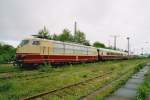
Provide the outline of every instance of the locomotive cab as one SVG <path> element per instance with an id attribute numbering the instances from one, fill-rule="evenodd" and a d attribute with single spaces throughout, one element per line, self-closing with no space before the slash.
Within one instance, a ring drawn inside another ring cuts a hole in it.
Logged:
<path id="1" fill-rule="evenodd" d="M 38 49 L 39 49 L 40 45 L 40 41 L 35 39 L 25 39 L 27 40 L 22 40 L 22 41 L 18 47 L 17 50 L 16 54 L 17 52 L 17 54 L 24 53 L 26 54 L 31 53 L 40 53 Z"/>
<path id="2" fill-rule="evenodd" d="M 34 55 L 40 54 L 40 41 L 36 39 L 24 39 L 26 40 L 22 40 L 22 41 L 17 48 L 16 55 L 16 63 L 19 64 L 17 63 L 21 64 L 25 63 L 29 61 L 31 56 Z"/>

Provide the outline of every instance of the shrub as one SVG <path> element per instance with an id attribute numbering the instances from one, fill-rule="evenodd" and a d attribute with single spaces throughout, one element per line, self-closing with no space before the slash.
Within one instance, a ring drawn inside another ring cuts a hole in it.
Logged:
<path id="1" fill-rule="evenodd" d="M 3 46 L 0 42 L 0 63 L 7 63 L 14 60 L 15 59 L 15 55 L 16 49 L 10 45 L 4 44 Z"/>

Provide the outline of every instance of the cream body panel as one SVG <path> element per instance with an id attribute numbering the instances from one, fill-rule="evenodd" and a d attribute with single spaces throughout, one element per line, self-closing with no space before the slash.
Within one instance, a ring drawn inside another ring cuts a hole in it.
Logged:
<path id="1" fill-rule="evenodd" d="M 40 49 L 40 55 L 52 55 L 53 53 L 53 43 L 50 41 L 40 41 L 40 46 L 39 51 Z"/>
<path id="2" fill-rule="evenodd" d="M 26 45 L 22 47 L 17 48 L 16 54 L 17 53 L 40 53 L 40 46 L 35 46 L 28 44 L 30 45 Z"/>

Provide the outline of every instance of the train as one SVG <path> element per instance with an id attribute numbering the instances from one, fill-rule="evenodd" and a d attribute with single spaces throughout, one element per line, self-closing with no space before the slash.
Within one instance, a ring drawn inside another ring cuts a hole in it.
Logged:
<path id="1" fill-rule="evenodd" d="M 17 48 L 16 53 L 16 62 L 19 66 L 26 65 L 38 65 L 46 63 L 53 64 L 73 63 L 86 62 L 91 62 L 109 60 L 113 60 L 126 59 L 128 55 L 127 52 L 126 52 L 115 50 L 101 48 L 97 48 L 92 46 L 87 46 L 75 43 L 62 42 L 60 41 L 50 40 L 38 38 L 29 38 L 22 40 L 22 41 Z"/>

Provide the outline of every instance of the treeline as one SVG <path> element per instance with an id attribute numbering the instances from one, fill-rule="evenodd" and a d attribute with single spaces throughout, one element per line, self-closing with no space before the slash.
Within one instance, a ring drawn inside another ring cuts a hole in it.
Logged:
<path id="1" fill-rule="evenodd" d="M 101 43 L 98 41 L 97 41 L 92 44 L 91 44 L 89 40 L 86 39 L 86 37 L 85 33 L 79 30 L 77 30 L 73 35 L 69 29 L 64 29 L 61 34 L 57 35 L 58 34 L 50 34 L 48 30 L 47 30 L 45 26 L 43 29 L 38 32 L 38 34 L 32 36 L 39 38 L 47 39 L 61 41 L 66 42 L 70 42 L 82 44 L 87 46 L 91 46 L 105 48 L 107 47 L 102 43 Z"/>
<path id="2" fill-rule="evenodd" d="M 16 48 L 13 47 L 13 46 L 6 44 L 4 44 L 0 43 L 0 63 L 7 63 L 13 61 L 15 58 Z"/>

